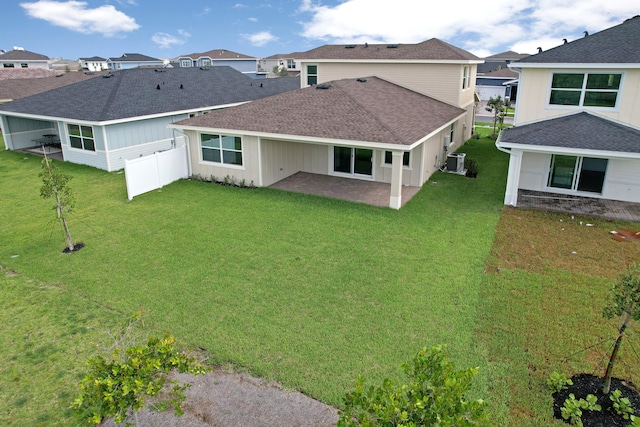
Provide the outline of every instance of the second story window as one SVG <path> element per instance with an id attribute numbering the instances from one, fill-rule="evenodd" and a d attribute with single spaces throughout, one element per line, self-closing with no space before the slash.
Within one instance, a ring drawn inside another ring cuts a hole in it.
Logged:
<path id="1" fill-rule="evenodd" d="M 462 88 L 463 90 L 469 88 L 470 86 L 470 77 L 471 71 L 470 66 L 464 66 L 463 69 Z"/>
<path id="2" fill-rule="evenodd" d="M 295 62 L 296 61 L 292 59 L 288 59 L 287 62 L 287 68 L 290 69 L 295 69 L 296 65 Z"/>
<path id="3" fill-rule="evenodd" d="M 182 59 L 180 62 L 180 66 L 185 68 L 193 66 L 192 65 L 192 61 L 189 59 Z"/>
<path id="4" fill-rule="evenodd" d="M 310 85 L 308 86 L 314 85 L 318 83 L 318 80 L 317 65 L 308 65 L 307 68 L 307 85 Z"/>
<path id="5" fill-rule="evenodd" d="M 554 105 L 614 108 L 616 105 L 622 74 L 594 73 L 554 73 L 552 79 L 550 99 L 549 104 Z"/>

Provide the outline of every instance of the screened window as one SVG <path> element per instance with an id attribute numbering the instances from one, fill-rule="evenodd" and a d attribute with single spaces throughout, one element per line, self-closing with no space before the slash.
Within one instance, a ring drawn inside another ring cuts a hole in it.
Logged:
<path id="1" fill-rule="evenodd" d="M 597 193 L 602 193 L 606 170 L 608 162 L 608 159 L 558 155 L 552 155 L 551 164 L 548 182 L 548 187 Z"/>
<path id="2" fill-rule="evenodd" d="M 592 73 L 553 73 L 551 92 L 549 103 L 553 105 L 581 106 L 590 107 L 606 107 L 611 108 L 615 107 L 619 90 L 622 74 Z"/>
<path id="3" fill-rule="evenodd" d="M 232 165 L 242 165 L 242 139 L 238 136 L 217 135 L 207 134 L 201 134 L 201 142 L 202 160 L 210 162 Z"/>
<path id="4" fill-rule="evenodd" d="M 308 65 L 307 68 L 307 85 L 314 85 L 318 83 L 318 80 L 317 65 Z"/>
<path id="5" fill-rule="evenodd" d="M 385 154 L 384 163 L 390 165 L 392 164 L 392 152 L 390 151 L 385 151 Z M 410 152 L 404 152 L 403 155 L 403 166 L 407 166 L 408 167 L 410 163 Z"/>
<path id="6" fill-rule="evenodd" d="M 73 148 L 85 150 L 90 151 L 95 151 L 95 142 L 92 127 L 87 126 L 68 124 L 69 135 L 70 145 Z"/>

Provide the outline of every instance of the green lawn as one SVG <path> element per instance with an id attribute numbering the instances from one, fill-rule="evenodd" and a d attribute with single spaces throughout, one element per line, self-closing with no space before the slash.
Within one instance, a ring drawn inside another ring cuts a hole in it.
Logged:
<path id="1" fill-rule="evenodd" d="M 58 165 L 73 178 L 70 184 L 76 195 L 76 211 L 69 221 L 74 240 L 87 246 L 73 254 L 62 254 L 66 242 L 49 200 L 39 198 L 39 157 L 6 151 L 0 152 L 0 287 L 1 350 L 0 425 L 73 425 L 67 410 L 87 359 L 105 345 L 105 330 L 123 322 L 130 314 L 142 307 L 150 331 L 170 330 L 186 348 L 206 354 L 210 362 L 245 370 L 339 407 L 359 373 L 377 384 L 385 377 L 399 378 L 400 364 L 408 361 L 420 347 L 444 343 L 458 367 L 480 366 L 473 393 L 490 401 L 492 417 L 501 425 L 527 425 L 533 414 L 546 425 L 553 423 L 542 378 L 551 370 L 575 367 L 544 358 L 546 321 L 568 315 L 544 303 L 549 275 L 558 283 L 574 278 L 561 269 L 547 271 L 546 276 L 506 265 L 504 275 L 485 274 L 485 264 L 502 265 L 503 256 L 492 247 L 501 215 L 508 156 L 496 150 L 492 139 L 470 140 L 462 149 L 478 163 L 478 179 L 438 172 L 407 205 L 399 211 L 268 189 L 242 189 L 184 180 L 127 201 L 124 175 L 66 163 Z M 611 278 L 593 278 L 580 275 L 572 286 L 590 286 L 597 295 L 609 286 Z M 529 358 L 535 361 L 536 375 L 528 375 Z M 559 345 L 574 338 L 555 333 Z M 595 302 L 587 297 L 580 302 L 597 308 Z M 521 299 L 520 287 L 534 298 Z M 519 316 L 527 308 L 532 315 Z"/>

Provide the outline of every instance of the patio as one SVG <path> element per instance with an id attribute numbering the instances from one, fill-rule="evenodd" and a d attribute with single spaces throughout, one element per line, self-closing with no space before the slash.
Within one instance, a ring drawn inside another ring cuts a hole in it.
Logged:
<path id="1" fill-rule="evenodd" d="M 357 179 L 347 178 L 302 172 L 299 172 L 272 185 L 269 187 L 289 191 L 322 196 L 330 198 L 340 199 L 382 207 L 389 207 L 391 188 L 390 184 Z M 402 195 L 401 206 L 405 205 L 420 189 L 419 187 L 402 186 Z"/>
<path id="2" fill-rule="evenodd" d="M 640 222 L 640 204 L 636 203 L 618 201 L 595 198 L 591 198 L 560 194 L 541 192 L 526 190 L 519 190 L 517 208 L 528 208 L 568 213 L 576 215 L 582 215 L 603 218 L 613 220 Z"/>

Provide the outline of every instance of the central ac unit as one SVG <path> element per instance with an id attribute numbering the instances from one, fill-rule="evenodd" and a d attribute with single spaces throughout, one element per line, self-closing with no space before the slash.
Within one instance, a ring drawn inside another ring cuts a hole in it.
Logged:
<path id="1" fill-rule="evenodd" d="M 447 168 L 447 172 L 456 173 L 460 174 L 464 173 L 464 162 L 466 153 L 452 153 L 447 155 L 447 162 L 446 164 Z"/>

